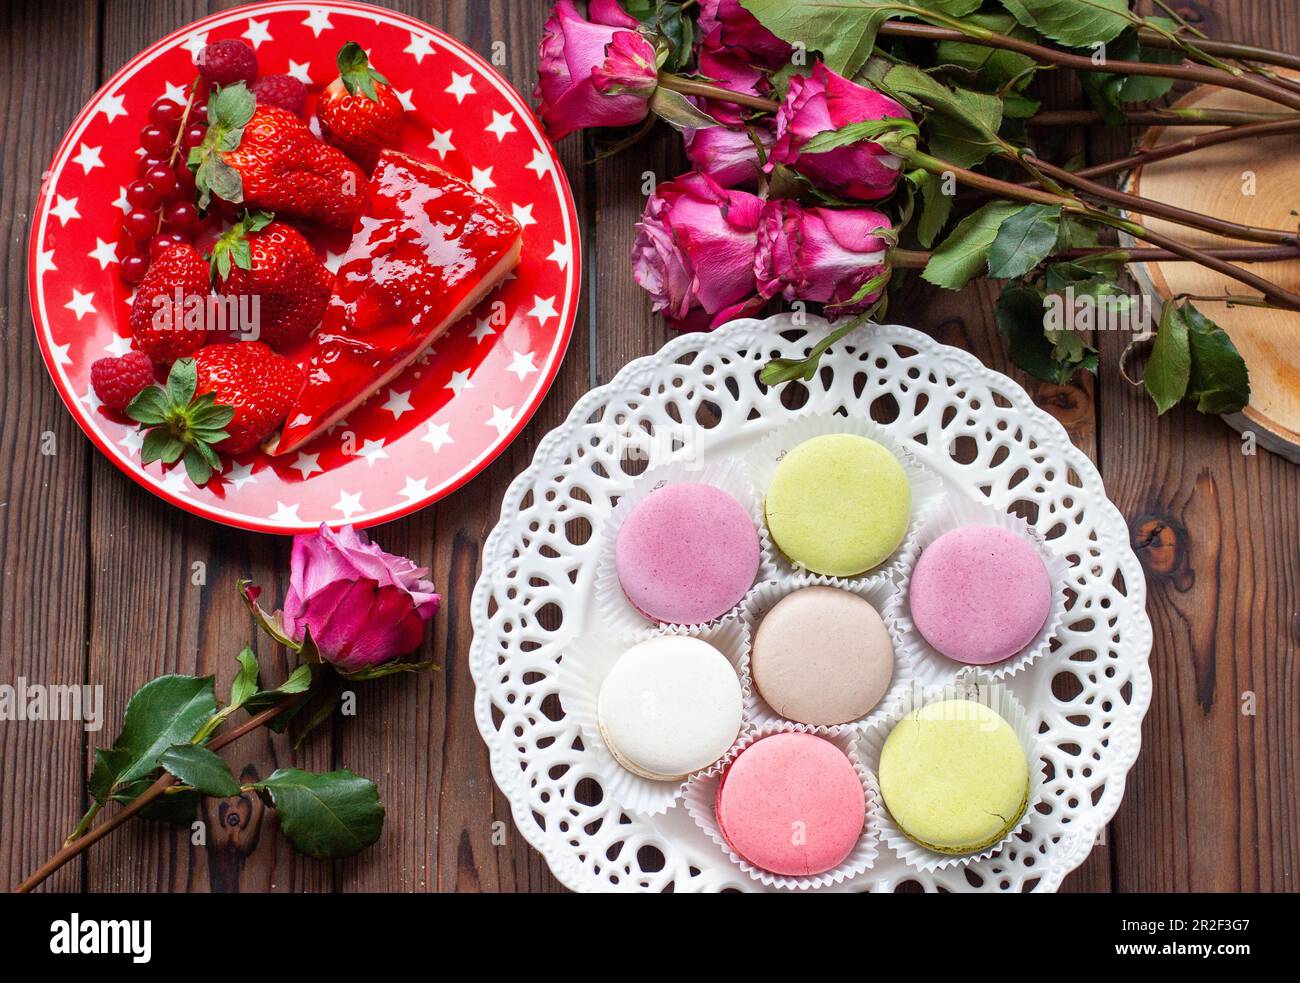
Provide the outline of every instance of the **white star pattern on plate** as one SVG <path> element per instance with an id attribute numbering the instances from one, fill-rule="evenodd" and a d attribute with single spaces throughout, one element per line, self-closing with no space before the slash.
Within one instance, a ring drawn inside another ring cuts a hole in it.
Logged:
<path id="1" fill-rule="evenodd" d="M 88 175 L 95 168 L 104 166 L 100 156 L 101 147 L 90 147 L 82 141 L 77 157 L 72 158 L 73 162 L 79 164 L 83 169 L 84 174 Z"/>
<path id="2" fill-rule="evenodd" d="M 120 357 L 131 349 L 131 338 L 119 336 L 114 336 L 104 347 L 104 351 L 113 357 Z"/>
<path id="3" fill-rule="evenodd" d="M 83 294 L 74 288 L 72 292 L 72 298 L 64 307 L 74 312 L 79 322 L 85 314 L 95 312 L 95 307 L 93 301 L 93 292 Z"/>
<path id="4" fill-rule="evenodd" d="M 441 131 L 433 128 L 432 132 L 434 137 L 433 141 L 429 144 L 429 148 L 435 151 L 439 154 L 440 160 L 445 159 L 446 153 L 456 150 L 451 141 L 452 130 Z"/>
<path id="5" fill-rule="evenodd" d="M 187 476 L 183 466 L 177 465 L 164 472 L 161 484 L 163 489 L 174 494 L 185 494 L 189 490 L 185 487 Z"/>
<path id="6" fill-rule="evenodd" d="M 286 504 L 277 500 L 277 505 L 276 509 L 269 517 L 272 521 L 284 523 L 298 523 L 301 521 L 297 513 L 299 507 L 299 503 Z"/>
<path id="7" fill-rule="evenodd" d="M 410 391 L 400 392 L 394 389 L 388 389 L 388 400 L 384 403 L 382 408 L 393 413 L 395 419 L 400 418 L 403 413 L 414 409 L 410 401 Z"/>
<path id="8" fill-rule="evenodd" d="M 543 328 L 549 319 L 559 315 L 554 306 L 555 296 L 544 298 L 535 295 L 533 308 L 527 314 L 537 319 Z"/>
<path id="9" fill-rule="evenodd" d="M 325 470 L 318 463 L 319 454 L 310 454 L 299 451 L 296 461 L 291 467 L 299 471 L 304 479 L 308 478 L 312 473 Z"/>
<path id="10" fill-rule="evenodd" d="M 431 40 L 428 36 L 412 33 L 410 43 L 403 49 L 404 53 L 410 53 L 415 59 L 417 64 L 421 64 L 424 56 L 433 54 L 432 44 Z"/>
<path id="11" fill-rule="evenodd" d="M 103 405 L 97 395 L 94 391 L 93 386 L 88 385 L 86 393 L 80 397 L 80 401 L 86 405 L 92 412 L 96 411 Z"/>
<path id="12" fill-rule="evenodd" d="M 330 21 L 330 13 L 326 10 L 322 8 L 313 8 L 308 17 L 300 23 L 311 28 L 315 37 L 319 37 L 322 31 L 334 27 Z"/>
<path id="13" fill-rule="evenodd" d="M 106 269 L 109 263 L 114 263 L 119 261 L 117 254 L 117 242 L 106 242 L 96 236 L 96 248 L 88 253 L 88 257 L 96 260 L 99 264 L 101 270 Z"/>
<path id="14" fill-rule="evenodd" d="M 481 342 L 488 336 L 496 334 L 495 329 L 491 326 L 489 317 L 481 319 L 476 319 L 475 327 L 470 333 L 470 337 L 477 342 Z"/>
<path id="15" fill-rule="evenodd" d="M 373 466 L 376 461 L 388 457 L 387 453 L 384 449 L 384 439 L 369 439 L 365 440 L 362 447 L 356 451 L 356 455 L 365 458 L 369 466 Z"/>
<path id="16" fill-rule="evenodd" d="M 72 360 L 68 354 L 70 343 L 66 344 L 60 345 L 51 344 L 51 352 L 56 364 L 62 366 L 71 364 Z"/>
<path id="17" fill-rule="evenodd" d="M 404 487 L 400 490 L 399 494 L 406 498 L 410 502 L 426 497 L 432 492 L 426 485 L 427 479 L 422 477 L 418 481 L 406 475 Z"/>
<path id="18" fill-rule="evenodd" d="M 536 173 L 539 178 L 544 178 L 551 169 L 551 161 L 547 154 L 539 148 L 533 148 L 532 159 L 526 167 Z"/>
<path id="19" fill-rule="evenodd" d="M 112 203 L 121 210 L 124 214 L 133 210 L 133 207 L 126 197 L 126 191 L 125 186 L 119 186 L 119 197 Z"/>
<path id="20" fill-rule="evenodd" d="M 54 263 L 54 254 L 53 250 L 38 250 L 36 263 L 37 275 L 39 276 L 49 271 L 58 269 Z"/>
<path id="21" fill-rule="evenodd" d="M 405 111 L 414 112 L 415 108 L 412 98 L 413 89 L 409 89 L 402 91 L 393 89 L 393 93 Z"/>
<path id="22" fill-rule="evenodd" d="M 288 68 L 286 74 L 300 81 L 305 85 L 310 85 L 312 81 L 310 75 L 310 62 L 298 63 L 290 59 Z"/>
<path id="23" fill-rule="evenodd" d="M 207 32 L 191 34 L 186 40 L 181 43 L 180 47 L 189 52 L 192 59 L 196 59 L 207 43 Z"/>
<path id="24" fill-rule="evenodd" d="M 436 454 L 444 446 L 455 442 L 449 433 L 450 425 L 446 423 L 438 424 L 431 421 L 427 425 L 427 432 L 419 439 L 430 444 Z"/>
<path id="25" fill-rule="evenodd" d="M 547 259 L 557 264 L 562 270 L 567 268 L 571 260 L 571 250 L 568 244 L 557 240 L 553 240 L 553 248 Z"/>
<path id="26" fill-rule="evenodd" d="M 462 103 L 465 96 L 476 94 L 470 74 L 461 74 L 453 71 L 451 83 L 446 87 L 445 92 L 455 96 L 458 104 Z"/>
<path id="27" fill-rule="evenodd" d="M 50 210 L 52 214 L 59 218 L 61 226 L 65 226 L 69 220 L 81 217 L 77 209 L 78 198 L 67 199 L 60 195 L 55 194 L 56 204 Z"/>
<path id="28" fill-rule="evenodd" d="M 323 260 L 323 264 L 330 273 L 337 273 L 345 254 L 343 253 L 332 253 L 327 250 Z"/>
<path id="29" fill-rule="evenodd" d="M 512 351 L 512 360 L 507 370 L 517 375 L 521 383 L 529 374 L 539 371 L 533 362 L 533 353 Z"/>
<path id="30" fill-rule="evenodd" d="M 256 478 L 252 472 L 253 467 L 252 463 L 242 464 L 232 465 L 228 471 L 223 473 L 223 480 L 231 484 L 235 490 L 239 490 L 246 483 L 256 483 Z"/>
<path id="31" fill-rule="evenodd" d="M 138 455 L 142 447 L 144 439 L 144 433 L 138 429 L 132 428 L 127 430 L 123 436 L 118 442 L 119 446 L 125 448 L 128 454 L 134 454 Z"/>
<path id="32" fill-rule="evenodd" d="M 490 188 L 496 186 L 491 176 L 493 168 L 491 165 L 485 168 L 472 167 L 472 178 L 470 183 L 478 193 L 484 193 Z"/>
<path id="33" fill-rule="evenodd" d="M 485 423 L 496 428 L 500 438 L 507 437 L 514 424 L 514 407 L 501 408 L 493 404 L 492 415 Z"/>
<path id="34" fill-rule="evenodd" d="M 168 82 L 165 86 L 162 98 L 168 99 L 180 105 L 184 105 L 188 97 L 188 93 L 185 86 Z"/>
<path id="35" fill-rule="evenodd" d="M 512 215 L 522 228 L 525 228 L 532 224 L 536 224 L 536 219 L 532 216 L 533 202 L 526 205 L 516 204 L 512 205 Z"/>
<path id="36" fill-rule="evenodd" d="M 493 122 L 484 128 L 489 132 L 493 133 L 497 138 L 499 142 L 503 141 L 506 134 L 516 132 L 516 128 L 513 122 L 513 112 L 502 113 L 492 110 Z"/>
<path id="37" fill-rule="evenodd" d="M 246 38 L 256 51 L 262 42 L 272 40 L 268 29 L 269 21 L 259 21 L 250 18 L 248 28 L 242 33 L 241 37 Z"/>
<path id="38" fill-rule="evenodd" d="M 344 519 L 351 519 L 353 515 L 365 510 L 360 501 L 361 493 L 350 493 L 340 488 L 340 496 L 338 502 L 331 507 L 343 513 Z"/>
<path id="39" fill-rule="evenodd" d="M 122 116 L 127 114 L 124 106 L 124 97 L 120 94 L 112 94 L 104 97 L 101 101 L 98 110 L 104 114 L 110 124 L 117 116 Z"/>
<path id="40" fill-rule="evenodd" d="M 470 375 L 470 370 L 454 370 L 451 374 L 450 380 L 445 384 L 444 388 L 452 390 L 455 395 L 459 395 L 463 390 L 474 388 L 473 384 L 469 377 Z"/>

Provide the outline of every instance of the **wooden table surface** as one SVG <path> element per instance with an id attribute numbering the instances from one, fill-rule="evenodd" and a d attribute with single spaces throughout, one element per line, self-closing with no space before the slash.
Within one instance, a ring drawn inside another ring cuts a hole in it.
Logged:
<path id="1" fill-rule="evenodd" d="M 227 529 L 168 507 L 123 476 L 81 434 L 47 376 L 31 327 L 25 265 L 28 227 L 43 169 L 77 110 L 118 67 L 156 38 L 229 3 L 197 0 L 9 0 L 0 6 L 0 64 L 8 81 L 0 92 L 0 191 L 3 346 L 0 350 L 0 552 L 0 681 L 103 685 L 108 721 L 97 736 L 70 722 L 0 723 L 0 884 L 10 885 L 56 850 L 86 805 L 83 783 L 94 741 L 110 742 L 128 696 L 161 672 L 216 674 L 221 693 L 252 626 L 235 595 L 235 580 L 250 576 L 280 598 L 286 586 L 289 540 Z M 957 295 L 911 286 L 890 313 L 1016 378 L 1097 463 L 1147 569 L 1155 696 L 1143 728 L 1143 749 L 1105 840 L 1063 886 L 1072 891 L 1295 891 L 1300 884 L 1300 612 L 1300 468 L 1268 454 L 1242 455 L 1242 438 L 1217 420 L 1178 408 L 1158 421 L 1149 399 L 1125 385 L 1115 369 L 1124 338 L 1100 337 L 1102 373 L 1066 387 L 1038 383 L 1011 367 L 991 316 L 994 289 L 981 282 Z M 666 177 L 681 171 L 679 141 L 665 133 L 622 155 L 590 165 L 591 147 L 572 137 L 561 145 L 581 216 L 587 285 L 568 356 L 553 389 L 522 436 L 473 482 L 445 501 L 374 532 L 383 547 L 429 566 L 445 600 L 426 650 L 444 670 L 360 686 L 358 712 L 294 752 L 283 739 L 259 731 L 226 752 L 238 772 L 261 776 L 289 763 L 318 770 L 345 764 L 377 781 L 389 817 L 381 841 L 357 859 L 325 864 L 296 856 L 274 830 L 264 830 L 257 800 L 226 800 L 209 808 L 208 845 L 191 848 L 187 833 L 147 823 L 130 823 L 53 876 L 45 888 L 64 891 L 559 891 L 541 858 L 515 832 L 474 722 L 468 604 L 504 490 L 581 393 L 608 380 L 627 360 L 656 351 L 671 335 L 631 279 L 629 251 L 645 169 Z M 389 3 L 449 32 L 484 54 L 505 41 L 508 79 L 530 94 L 548 0 Z M 1292 0 L 1174 2 L 1212 35 L 1300 51 L 1300 11 Z M 1091 158 L 1122 151 L 1126 136 L 1082 131 L 1072 137 Z M 271 679 L 288 671 L 284 654 L 263 643 L 260 653 Z M 206 584 L 192 583 L 193 563 L 206 564 Z M 509 831 L 503 846 L 493 842 L 497 820 Z"/>

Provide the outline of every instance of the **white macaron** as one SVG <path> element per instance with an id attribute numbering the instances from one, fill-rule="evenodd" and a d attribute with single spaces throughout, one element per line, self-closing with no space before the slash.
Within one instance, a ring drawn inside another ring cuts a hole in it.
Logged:
<path id="1" fill-rule="evenodd" d="M 743 717 L 743 699 L 737 672 L 718 649 L 699 639 L 683 636 L 663 636 L 634 645 L 616 661 L 602 684 L 598 699 L 598 723 L 603 740 L 618 763 L 630 772 L 651 780 L 677 780 L 707 767 L 724 755 L 738 736 Z"/>

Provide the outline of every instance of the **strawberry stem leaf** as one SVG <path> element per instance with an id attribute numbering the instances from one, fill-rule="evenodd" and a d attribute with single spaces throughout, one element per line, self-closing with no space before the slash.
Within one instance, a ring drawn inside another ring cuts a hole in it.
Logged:
<path id="1" fill-rule="evenodd" d="M 144 465 L 160 460 L 167 466 L 182 460 L 192 482 L 197 486 L 205 485 L 215 471 L 221 471 L 221 462 L 215 447 L 230 436 L 223 428 L 235 417 L 235 408 L 217 403 L 213 392 L 197 393 L 197 368 L 193 358 L 183 358 L 174 363 L 164 386 L 150 386 L 140 392 L 127 407 L 127 414 L 148 430 L 141 447 L 141 460 Z"/>
<path id="2" fill-rule="evenodd" d="M 359 90 L 372 101 L 380 102 L 374 83 L 388 84 L 387 78 L 370 66 L 366 52 L 357 42 L 349 41 L 340 48 L 337 59 L 340 76 L 348 93 L 355 96 Z"/>
<path id="3" fill-rule="evenodd" d="M 195 180 L 200 208 L 206 209 L 213 194 L 234 204 L 243 201 L 242 179 L 238 171 L 225 162 L 220 155 L 239 148 L 244 128 L 252 118 L 256 108 L 256 98 L 242 81 L 230 86 L 215 88 L 208 102 L 208 131 L 202 144 L 192 149 L 187 159 L 188 164 L 195 172 Z"/>

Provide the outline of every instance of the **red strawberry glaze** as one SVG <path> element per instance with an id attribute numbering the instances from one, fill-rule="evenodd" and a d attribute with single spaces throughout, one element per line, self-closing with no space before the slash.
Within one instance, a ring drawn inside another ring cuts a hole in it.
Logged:
<path id="1" fill-rule="evenodd" d="M 339 268 L 332 294 L 307 365 L 307 382 L 278 439 L 265 448 L 272 454 L 284 454 L 308 442 L 398 374 L 441 334 L 466 314 L 517 264 L 521 245 L 521 227 L 506 211 L 459 179 L 437 167 L 394 151 L 383 151 L 366 190 L 367 205 Z"/>

